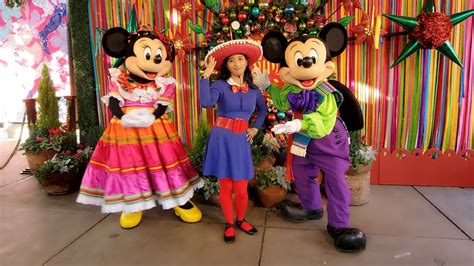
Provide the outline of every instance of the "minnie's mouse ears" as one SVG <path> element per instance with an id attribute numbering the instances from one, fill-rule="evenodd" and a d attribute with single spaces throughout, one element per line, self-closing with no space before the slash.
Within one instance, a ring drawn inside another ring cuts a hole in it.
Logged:
<path id="1" fill-rule="evenodd" d="M 110 56 L 116 58 L 122 58 L 125 54 L 128 43 L 127 43 L 130 33 L 124 29 L 120 27 L 116 27 L 110 29 L 105 32 L 102 38 L 102 45 L 106 53 Z"/>

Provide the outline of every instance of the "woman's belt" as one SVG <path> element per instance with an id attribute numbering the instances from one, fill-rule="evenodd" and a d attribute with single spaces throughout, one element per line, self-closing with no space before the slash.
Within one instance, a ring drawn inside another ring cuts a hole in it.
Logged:
<path id="1" fill-rule="evenodd" d="M 216 126 L 218 127 L 227 129 L 237 134 L 242 133 L 247 131 L 248 127 L 248 121 L 240 118 L 235 118 L 235 119 L 223 117 L 218 117 L 216 122 Z"/>

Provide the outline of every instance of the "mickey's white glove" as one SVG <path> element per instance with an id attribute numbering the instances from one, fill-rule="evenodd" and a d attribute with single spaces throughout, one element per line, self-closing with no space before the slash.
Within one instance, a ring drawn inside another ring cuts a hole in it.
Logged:
<path id="1" fill-rule="evenodd" d="M 295 133 L 300 131 L 301 127 L 301 120 L 297 119 L 294 120 L 290 121 L 289 121 L 284 124 L 279 124 L 274 126 L 271 130 L 272 131 L 276 134 L 282 134 L 280 133 L 289 134 Z"/>
<path id="2" fill-rule="evenodd" d="M 262 73 L 260 69 L 257 67 L 255 67 L 252 72 L 253 82 L 256 86 L 263 90 L 270 86 L 270 83 L 268 75 L 268 71 L 266 70 Z"/>
<path id="3" fill-rule="evenodd" d="M 121 117 L 121 122 L 123 127 L 132 128 L 148 127 L 149 126 L 153 124 L 155 120 L 155 116 L 152 114 L 150 110 L 144 109 L 136 109 L 128 112 Z"/>

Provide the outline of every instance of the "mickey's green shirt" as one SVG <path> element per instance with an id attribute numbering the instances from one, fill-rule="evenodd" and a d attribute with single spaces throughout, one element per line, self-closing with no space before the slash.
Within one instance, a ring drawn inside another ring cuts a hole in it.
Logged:
<path id="1" fill-rule="evenodd" d="M 316 90 L 318 97 L 318 105 L 315 112 L 304 114 L 301 120 L 301 131 L 309 135 L 310 137 L 320 139 L 330 134 L 335 124 L 337 117 L 338 103 L 333 93 L 333 92 L 327 90 L 325 86 L 321 86 L 324 82 L 317 86 L 312 90 Z M 282 111 L 288 111 L 291 107 L 287 99 L 287 95 L 290 93 L 299 93 L 303 90 L 295 85 L 286 82 L 282 88 L 281 88 L 273 84 L 268 87 L 267 90 L 276 108 Z"/>

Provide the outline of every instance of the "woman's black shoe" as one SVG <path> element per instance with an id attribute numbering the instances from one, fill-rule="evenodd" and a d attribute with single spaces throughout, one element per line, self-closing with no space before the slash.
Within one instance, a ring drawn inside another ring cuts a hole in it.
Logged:
<path id="1" fill-rule="evenodd" d="M 242 220 L 236 220 L 236 223 L 237 227 L 246 233 L 250 235 L 253 235 L 257 233 L 257 229 L 249 223 L 244 219 Z M 245 230 L 245 229 L 241 227 L 244 222 L 246 222 L 251 226 L 253 227 L 249 230 Z"/>
<path id="2" fill-rule="evenodd" d="M 235 240 L 235 226 L 234 224 L 230 224 L 226 223 L 225 226 L 224 235 L 224 239 L 225 243 L 233 243 Z M 232 236 L 226 236 L 226 234 L 225 234 L 228 229 L 232 227 L 233 229 L 234 227 L 234 235 Z"/>

